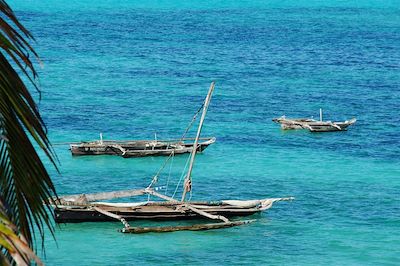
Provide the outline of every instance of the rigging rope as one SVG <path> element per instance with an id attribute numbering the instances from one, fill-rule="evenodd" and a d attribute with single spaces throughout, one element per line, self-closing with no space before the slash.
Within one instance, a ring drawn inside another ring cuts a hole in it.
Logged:
<path id="1" fill-rule="evenodd" d="M 170 164 L 169 174 L 167 180 L 167 181 L 165 189 L 165 195 L 167 195 L 168 187 L 170 179 L 172 168 L 173 163 L 174 159 L 174 158 L 173 156 Z"/>
<path id="2" fill-rule="evenodd" d="M 204 101 L 203 103 L 197 111 L 189 124 L 181 138 L 181 140 L 184 139 L 184 138 L 190 129 L 197 117 L 197 116 L 201 111 L 204 105 Z"/>
<path id="3" fill-rule="evenodd" d="M 162 166 L 153 178 L 151 182 L 148 186 L 147 188 L 151 188 L 154 184 L 158 182 L 158 177 L 163 169 L 164 169 L 169 160 L 174 157 L 175 152 L 175 148 L 168 157 Z M 205 100 L 200 107 L 196 112 L 185 131 L 179 141 L 183 141 L 183 140 L 193 124 L 196 119 L 198 115 L 202 110 L 204 106 L 205 102 Z M 176 194 L 178 189 L 183 178 L 189 162 L 190 158 L 190 155 L 187 160 L 181 176 L 178 183 L 172 196 L 173 199 Z M 173 159 L 171 162 L 170 169 L 168 177 L 165 191 L 165 195 L 166 195 L 170 178 Z M 150 199 L 150 195 L 148 195 L 148 202 Z M 192 194 L 191 192 L 190 196 L 190 198 Z M 197 147 L 193 147 L 196 148 L 197 150 Z"/>
<path id="4" fill-rule="evenodd" d="M 153 178 L 151 182 L 147 188 L 151 188 L 156 182 L 157 184 L 158 178 L 158 177 L 161 172 L 165 167 L 167 163 L 170 159 L 170 158 L 174 156 L 175 152 L 175 150 L 173 150 L 166 160 L 162 166 Z"/>
<path id="5" fill-rule="evenodd" d="M 189 156 L 186 161 L 185 165 L 180 178 L 177 184 L 174 192 L 172 196 L 172 198 L 174 198 L 176 194 L 178 189 L 180 186 L 182 180 L 185 175 L 186 170 L 188 166 L 190 160 L 190 156 Z"/>

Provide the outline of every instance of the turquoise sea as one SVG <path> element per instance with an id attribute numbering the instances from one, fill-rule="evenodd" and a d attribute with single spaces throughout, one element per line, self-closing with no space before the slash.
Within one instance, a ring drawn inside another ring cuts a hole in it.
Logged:
<path id="1" fill-rule="evenodd" d="M 216 80 L 216 90 L 203 128 L 203 136 L 217 136 L 217 142 L 197 157 L 193 177 L 193 199 L 215 200 L 294 196 L 296 201 L 277 203 L 268 212 L 250 217 L 258 220 L 253 224 L 223 230 L 136 235 L 125 235 L 116 231 L 123 227 L 119 222 L 70 224 L 56 228 L 56 242 L 48 233 L 44 246 L 47 253 L 41 255 L 47 265 L 382 265 L 399 265 L 400 252 L 400 3 L 396 1 L 362 0 L 354 1 L 106 1 L 17 0 L 8 2 L 36 39 L 35 47 L 44 64 L 39 72 L 43 95 L 39 105 L 60 163 L 60 175 L 47 163 L 59 195 L 145 187 L 166 158 L 125 159 L 107 156 L 73 158 L 64 142 L 98 139 L 100 131 L 108 139 L 139 139 L 180 137 L 204 98 L 211 81 Z M 318 134 L 301 131 L 284 132 L 270 119 L 283 115 L 295 117 L 319 117 L 319 108 L 323 108 L 326 120 L 344 120 L 356 117 L 358 122 L 346 132 Z M 170 178 L 169 194 L 179 178 L 187 156 L 177 156 L 164 172 L 160 181 L 161 186 Z"/>

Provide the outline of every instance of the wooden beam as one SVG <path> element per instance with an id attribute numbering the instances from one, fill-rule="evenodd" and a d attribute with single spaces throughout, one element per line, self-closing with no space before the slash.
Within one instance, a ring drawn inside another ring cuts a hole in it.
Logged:
<path id="1" fill-rule="evenodd" d="M 147 188 L 143 191 L 146 193 L 151 195 L 156 196 L 165 200 L 173 202 L 177 202 L 179 201 L 170 197 L 156 192 L 153 189 Z"/>
<path id="2" fill-rule="evenodd" d="M 60 199 L 67 201 L 75 201 L 84 197 L 87 202 L 91 202 L 100 200 L 104 200 L 118 198 L 137 196 L 145 194 L 145 190 L 143 189 L 137 189 L 135 190 L 124 190 L 118 191 L 106 192 L 87 194 L 83 194 L 71 195 L 60 197 Z"/>
<path id="3" fill-rule="evenodd" d="M 121 221 L 125 228 L 129 228 L 130 226 L 128 222 L 122 217 L 118 215 L 105 210 L 98 207 L 93 207 L 93 209 L 100 213 L 104 215 L 118 220 Z"/>
<path id="4" fill-rule="evenodd" d="M 196 213 L 207 218 L 217 220 L 221 220 L 225 222 L 229 222 L 229 221 L 226 217 L 219 215 L 213 215 L 202 210 L 198 209 L 193 206 L 189 204 L 184 204 L 183 206 Z M 162 194 L 156 192 L 152 189 L 146 189 L 145 192 L 151 195 L 153 195 L 171 202 L 178 202 L 178 201 L 172 198 Z"/>
<path id="5" fill-rule="evenodd" d="M 227 223 L 231 222 L 225 217 L 221 215 L 213 215 L 204 211 L 198 209 L 188 204 L 183 205 L 192 211 L 202 216 L 212 219 L 217 220 L 221 220 L 226 223 Z"/>
<path id="6" fill-rule="evenodd" d="M 187 183 L 191 182 L 191 175 L 195 159 L 196 153 L 197 153 L 198 143 L 202 129 L 203 124 L 208 108 L 215 85 L 215 82 L 212 82 L 205 100 L 202 113 L 199 124 L 195 140 L 193 145 L 193 149 L 191 153 L 190 161 L 187 174 L 184 180 L 183 185 L 184 186 L 181 201 L 184 201 L 186 197 L 186 194 L 188 191 Z"/>
<path id="7" fill-rule="evenodd" d="M 200 224 L 184 226 L 173 226 L 151 227 L 132 227 L 124 228 L 120 231 L 123 233 L 147 233 L 154 232 L 159 233 L 179 231 L 184 231 L 186 230 L 193 231 L 208 230 L 226 228 L 247 224 L 252 222 L 256 220 L 246 220 L 244 221 L 240 221 L 228 222 L 208 224 Z"/>

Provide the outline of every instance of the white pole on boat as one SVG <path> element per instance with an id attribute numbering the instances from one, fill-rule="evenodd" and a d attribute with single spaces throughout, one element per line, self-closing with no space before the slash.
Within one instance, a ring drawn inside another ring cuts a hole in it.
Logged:
<path id="1" fill-rule="evenodd" d="M 102 146 L 103 142 L 103 136 L 101 132 L 100 134 L 100 143 Z"/>
<path id="2" fill-rule="evenodd" d="M 189 188 L 191 185 L 191 175 L 197 150 L 198 143 L 202 128 L 206 113 L 207 113 L 208 108 L 215 85 L 215 82 L 212 82 L 209 89 L 207 96 L 204 103 L 202 114 L 199 124 L 196 136 L 191 154 L 190 162 L 187 174 L 183 183 L 184 189 L 182 196 L 181 201 L 184 201 Z"/>
<path id="3" fill-rule="evenodd" d="M 155 140 L 157 143 L 157 133 L 155 133 Z"/>
<path id="4" fill-rule="evenodd" d="M 320 108 L 320 121 L 322 122 L 323 121 L 322 108 Z"/>

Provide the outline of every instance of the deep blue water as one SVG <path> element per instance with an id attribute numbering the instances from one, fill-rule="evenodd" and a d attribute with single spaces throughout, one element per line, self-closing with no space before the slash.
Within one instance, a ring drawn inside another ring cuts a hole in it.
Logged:
<path id="1" fill-rule="evenodd" d="M 180 137 L 195 112 L 201 104 L 211 81 L 216 80 L 216 89 L 203 130 L 203 136 L 217 136 L 217 142 L 197 158 L 193 179 L 193 199 L 241 199 L 288 196 L 296 196 L 296 201 L 277 204 L 268 212 L 255 216 L 258 221 L 250 225 L 217 231 L 138 235 L 122 235 L 116 231 L 123 226 L 119 223 L 65 224 L 56 230 L 57 246 L 49 235 L 45 242 L 46 252 L 45 262 L 49 265 L 205 264 L 302 265 L 328 264 L 355 265 L 397 264 L 400 256 L 400 201 L 400 4 L 396 1 L 240 1 L 140 1 L 95 1 L 9 1 L 17 14 L 36 38 L 35 46 L 43 62 L 40 77 L 43 98 L 39 105 L 60 162 L 61 176 L 48 164 L 59 194 L 114 190 L 146 186 L 165 158 L 126 159 L 108 156 L 72 158 L 66 145 L 56 145 L 63 142 L 97 139 L 100 131 L 109 139 L 153 138 L 155 132 L 158 138 Z M 323 108 L 326 120 L 344 120 L 357 116 L 358 122 L 346 132 L 321 134 L 313 134 L 305 131 L 283 132 L 270 119 L 283 115 L 298 117 L 318 116 L 319 108 Z M 174 158 L 170 182 L 175 185 L 188 156 Z M 166 182 L 170 172 L 167 167 L 161 182 Z"/>

